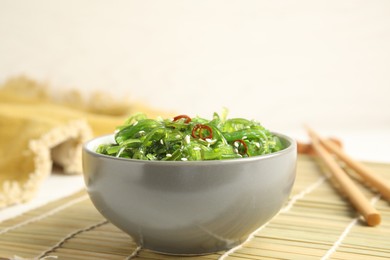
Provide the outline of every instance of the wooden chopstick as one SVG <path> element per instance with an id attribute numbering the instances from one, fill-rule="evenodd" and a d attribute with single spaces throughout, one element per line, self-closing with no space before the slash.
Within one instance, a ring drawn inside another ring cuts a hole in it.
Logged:
<path id="1" fill-rule="evenodd" d="M 320 139 L 316 133 L 312 130 L 310 128 L 306 127 L 308 133 L 312 143 L 313 148 L 317 154 L 330 170 L 331 174 L 338 183 L 343 191 L 344 191 L 347 197 L 353 205 L 362 215 L 366 221 L 369 226 L 375 226 L 381 223 L 381 217 L 379 212 L 373 207 L 364 195 L 357 187 L 344 171 L 338 164 L 331 155 L 324 147 L 320 142 Z"/>
<path id="2" fill-rule="evenodd" d="M 313 155 L 314 153 L 314 151 L 311 144 L 309 143 L 308 143 L 297 141 L 297 150 L 299 154 L 304 154 Z M 334 145 L 334 146 L 338 147 L 339 150 L 342 149 L 343 145 L 341 141 L 339 139 L 333 138 L 331 138 L 325 139 Z"/>
<path id="3" fill-rule="evenodd" d="M 343 151 L 331 142 L 326 139 L 319 137 L 316 133 L 311 130 L 313 135 L 317 138 L 324 147 L 333 153 L 344 162 L 358 174 L 362 177 L 362 179 L 372 186 L 372 187 L 376 188 L 379 193 L 388 200 L 390 200 L 390 183 L 385 179 L 377 175 L 368 168 L 363 164 L 353 159 L 349 156 Z"/>

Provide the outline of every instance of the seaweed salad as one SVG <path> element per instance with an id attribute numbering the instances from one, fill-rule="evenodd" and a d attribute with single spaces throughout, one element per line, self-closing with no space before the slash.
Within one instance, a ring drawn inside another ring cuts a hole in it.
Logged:
<path id="1" fill-rule="evenodd" d="M 226 110 L 221 115 L 214 113 L 211 120 L 206 119 L 198 116 L 194 117 L 190 117 L 187 115 L 179 115 L 173 118 L 167 119 L 150 119 L 144 114 L 136 114 L 127 119 L 122 126 L 119 126 L 114 135 L 115 143 L 109 144 L 103 144 L 98 147 L 96 152 L 102 154 L 116 157 L 143 160 L 178 161 L 221 160 L 248 157 L 267 154 L 282 150 L 284 146 L 278 137 L 262 126 L 259 122 L 242 118 L 234 118 L 228 119 Z"/>

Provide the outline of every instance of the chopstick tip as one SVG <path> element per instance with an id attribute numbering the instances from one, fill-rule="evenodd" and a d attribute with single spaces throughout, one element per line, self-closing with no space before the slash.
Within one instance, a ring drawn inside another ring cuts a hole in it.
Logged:
<path id="1" fill-rule="evenodd" d="M 368 215 L 367 214 L 366 220 L 368 225 L 371 226 L 376 226 L 380 224 L 381 222 L 381 217 L 379 213 L 375 212 L 376 213 L 372 213 Z"/>
<path id="2" fill-rule="evenodd" d="M 317 135 L 311 127 L 306 123 L 304 123 L 303 126 L 305 129 L 307 133 L 311 139 L 315 138 Z"/>

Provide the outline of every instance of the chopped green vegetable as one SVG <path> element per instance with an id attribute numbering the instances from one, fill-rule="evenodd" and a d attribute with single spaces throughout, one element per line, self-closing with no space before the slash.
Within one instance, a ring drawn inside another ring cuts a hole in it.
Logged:
<path id="1" fill-rule="evenodd" d="M 217 160 L 229 159 L 247 157 L 272 153 L 283 149 L 284 147 L 280 139 L 262 126 L 258 122 L 241 118 L 237 118 L 227 119 L 225 112 L 221 116 L 215 112 L 212 120 L 197 117 L 191 118 L 186 115 L 179 115 L 171 119 L 148 119 L 144 114 L 139 114 L 131 117 L 125 121 L 124 125 L 120 126 L 115 134 L 115 144 L 103 144 L 98 147 L 96 152 L 102 154 L 118 157 L 145 160 L 178 161 Z"/>

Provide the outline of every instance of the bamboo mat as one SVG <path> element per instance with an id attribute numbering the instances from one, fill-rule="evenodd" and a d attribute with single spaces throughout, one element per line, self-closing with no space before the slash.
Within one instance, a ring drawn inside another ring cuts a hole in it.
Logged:
<path id="1" fill-rule="evenodd" d="M 106 221 L 93 206 L 85 191 L 81 191 L 66 198 L 56 201 L 12 219 L 0 223 L 0 259 L 47 259 L 171 259 L 228 259 L 237 260 L 262 259 L 390 259 L 390 203 L 381 199 L 376 192 L 370 190 L 366 187 L 360 186 L 365 193 L 382 215 L 382 224 L 376 227 L 369 227 L 364 224 L 350 205 L 334 187 L 324 171 L 311 157 L 299 156 L 296 181 L 290 198 L 277 216 L 250 236 L 246 242 L 230 251 L 202 256 L 190 257 L 175 257 L 157 254 L 138 247 L 130 237 Z M 390 164 L 366 163 L 377 173 L 390 180 Z"/>

